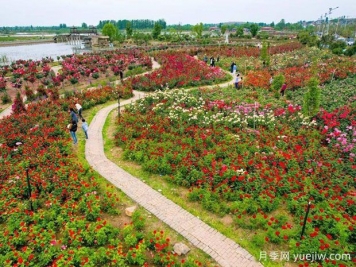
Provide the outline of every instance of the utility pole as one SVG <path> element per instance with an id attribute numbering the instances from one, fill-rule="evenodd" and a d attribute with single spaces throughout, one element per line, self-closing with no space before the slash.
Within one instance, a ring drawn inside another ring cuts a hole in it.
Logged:
<path id="1" fill-rule="evenodd" d="M 326 29 L 326 25 L 328 21 L 327 18 L 327 13 L 324 14 L 325 20 L 325 26 L 323 23 L 322 30 L 322 36 L 324 36 L 324 30 Z"/>
<path id="2" fill-rule="evenodd" d="M 319 19 L 319 23 L 318 32 L 320 33 L 322 29 L 322 21 L 323 23 L 322 14 Z"/>
<path id="3" fill-rule="evenodd" d="M 335 31 L 334 35 L 338 34 L 337 33 L 338 28 L 340 19 L 340 18 L 339 16 L 338 20 Z"/>
<path id="4" fill-rule="evenodd" d="M 326 35 L 330 34 L 329 33 L 330 19 L 329 17 L 328 19 L 327 27 L 327 31 Z M 340 7 L 337 7 L 333 8 L 329 8 L 329 12 L 328 12 L 330 16 L 332 13 L 332 11 L 337 9 Z"/>

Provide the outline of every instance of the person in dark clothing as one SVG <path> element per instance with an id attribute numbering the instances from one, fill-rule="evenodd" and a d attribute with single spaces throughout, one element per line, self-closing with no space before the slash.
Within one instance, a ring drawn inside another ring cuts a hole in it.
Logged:
<path id="1" fill-rule="evenodd" d="M 76 144 L 77 144 L 77 139 L 76 135 L 77 127 L 77 122 L 73 120 L 71 123 L 71 124 L 68 125 L 68 127 L 70 131 L 71 136 L 73 140 L 73 143 Z"/>
<path id="2" fill-rule="evenodd" d="M 235 62 L 233 62 L 230 67 L 231 73 L 235 72 L 234 71 L 234 69 L 235 67 L 233 66 L 236 66 Z M 236 69 L 235 68 L 235 70 L 236 70 Z"/>
<path id="3" fill-rule="evenodd" d="M 74 122 L 78 123 L 78 118 L 73 108 L 70 108 L 69 110 L 71 118 L 71 121 L 76 121 Z"/>
<path id="4" fill-rule="evenodd" d="M 208 59 L 208 58 L 205 54 L 203 60 L 207 65 Z"/>
<path id="5" fill-rule="evenodd" d="M 282 96 L 284 96 L 285 91 L 287 88 L 286 82 L 285 84 L 284 82 L 280 90 L 281 97 Z"/>
<path id="6" fill-rule="evenodd" d="M 235 80 L 235 88 L 238 89 L 239 87 L 238 88 L 240 80 L 239 74 L 237 74 Z"/>
<path id="7" fill-rule="evenodd" d="M 214 67 L 215 65 L 215 61 L 214 57 L 211 57 L 210 60 L 210 66 Z"/>

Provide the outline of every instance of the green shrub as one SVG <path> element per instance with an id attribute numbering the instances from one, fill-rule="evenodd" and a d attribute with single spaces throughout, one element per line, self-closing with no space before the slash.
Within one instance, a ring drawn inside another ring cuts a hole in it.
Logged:
<path id="1" fill-rule="evenodd" d="M 99 77 L 99 73 L 96 72 L 92 74 L 92 76 L 94 79 L 98 79 Z"/>
<path id="2" fill-rule="evenodd" d="M 145 220 L 143 216 L 142 216 L 140 211 L 136 210 L 133 214 L 132 216 L 132 220 L 134 228 L 137 230 L 142 230 L 144 228 L 145 224 Z"/>
<path id="3" fill-rule="evenodd" d="M 285 78 L 283 74 L 278 74 L 280 75 L 276 75 L 273 80 L 271 85 L 271 89 L 274 93 L 277 98 L 279 96 L 279 92 L 281 88 L 285 81 Z"/>
<path id="4" fill-rule="evenodd" d="M 1 98 L 2 102 L 2 104 L 6 104 L 11 102 L 11 99 L 7 92 L 5 92 L 2 96 Z"/>
<path id="5" fill-rule="evenodd" d="M 264 235 L 260 234 L 257 234 L 253 236 L 251 242 L 252 240 L 252 242 L 256 247 L 261 248 L 263 247 L 265 243 L 265 239 Z"/>
<path id="6" fill-rule="evenodd" d="M 307 87 L 308 85 L 308 90 L 305 94 L 304 96 L 303 107 L 303 115 L 311 117 L 315 115 L 319 112 L 320 105 L 321 91 L 321 90 L 318 85 L 319 85 L 319 82 L 317 78 L 311 78 L 308 82 Z"/>

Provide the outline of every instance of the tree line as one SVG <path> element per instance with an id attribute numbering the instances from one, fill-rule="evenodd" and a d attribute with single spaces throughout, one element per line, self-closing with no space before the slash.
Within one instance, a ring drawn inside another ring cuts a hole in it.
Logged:
<path id="1" fill-rule="evenodd" d="M 117 27 L 120 30 L 125 30 L 128 23 L 130 24 L 133 29 L 139 29 L 137 30 L 146 29 L 150 29 L 154 28 L 155 24 L 156 24 L 160 25 L 162 29 L 166 29 L 167 25 L 164 19 L 160 19 L 156 21 L 152 20 L 145 19 L 142 19 L 138 20 L 116 20 L 118 21 L 112 20 L 107 20 L 99 21 L 99 23 L 97 26 L 98 30 L 103 28 L 105 24 L 110 23 Z"/>

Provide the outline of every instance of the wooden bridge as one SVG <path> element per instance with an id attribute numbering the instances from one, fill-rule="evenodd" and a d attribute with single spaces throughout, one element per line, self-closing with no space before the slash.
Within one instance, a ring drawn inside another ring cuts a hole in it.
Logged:
<path id="1" fill-rule="evenodd" d="M 81 44 L 83 39 L 88 37 L 89 36 L 94 35 L 98 35 L 97 27 L 91 26 L 87 29 L 78 29 L 78 28 L 73 26 L 73 27 L 70 28 L 70 32 L 71 33 L 67 34 L 56 35 L 53 39 L 55 43 L 60 42 L 67 42 L 70 44 L 76 45 L 80 45 Z"/>
<path id="2" fill-rule="evenodd" d="M 75 28 L 74 26 L 70 28 L 70 35 L 75 35 L 79 34 L 86 35 L 98 35 L 97 28 L 93 26 L 91 26 L 87 29 L 81 29 L 79 30 L 76 26 Z"/>

